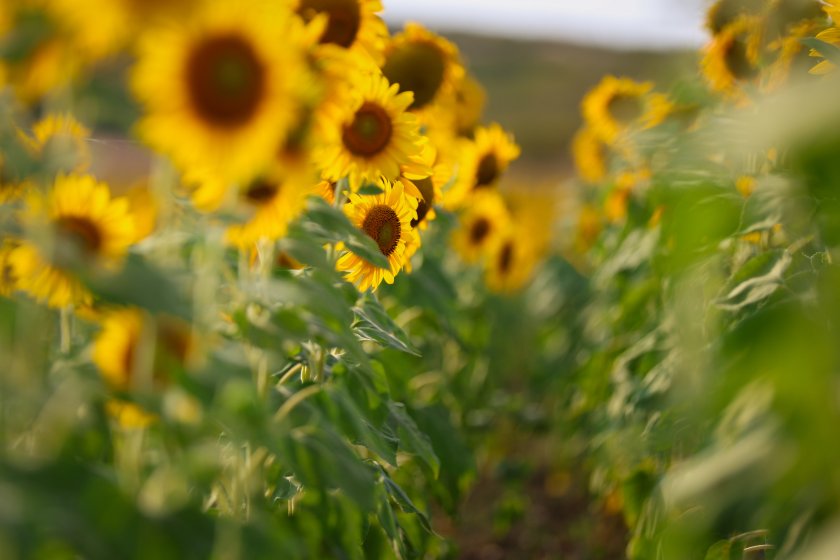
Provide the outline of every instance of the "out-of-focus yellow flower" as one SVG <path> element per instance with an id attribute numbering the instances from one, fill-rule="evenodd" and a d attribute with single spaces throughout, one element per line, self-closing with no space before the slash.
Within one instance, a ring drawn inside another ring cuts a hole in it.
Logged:
<path id="1" fill-rule="evenodd" d="M 492 291 L 500 293 L 513 293 L 522 289 L 531 279 L 539 260 L 537 251 L 528 233 L 518 226 L 514 225 L 505 230 L 490 246 L 485 264 L 485 278 L 488 286 Z"/>
<path id="2" fill-rule="evenodd" d="M 6 167 L 3 154 L 0 152 L 0 206 L 18 200 L 24 191 L 24 185 L 20 182 L 12 179 Z"/>
<path id="3" fill-rule="evenodd" d="M 29 148 L 39 156 L 58 159 L 60 164 L 67 160 L 68 171 L 81 172 L 87 170 L 90 164 L 90 152 L 88 141 L 91 132 L 70 114 L 49 114 L 32 126 L 32 136 L 22 134 L 22 139 Z"/>
<path id="4" fill-rule="evenodd" d="M 511 219 L 506 205 L 500 193 L 494 190 L 489 190 L 476 193 L 465 208 L 461 216 L 459 227 L 453 232 L 452 245 L 465 262 L 472 263 L 478 261 L 496 241 L 497 237 L 509 227 Z"/>
<path id="5" fill-rule="evenodd" d="M 157 227 L 160 210 L 160 205 L 154 194 L 146 182 L 142 182 L 133 186 L 126 191 L 126 196 L 129 201 L 130 210 L 135 222 L 135 242 L 138 242 L 148 237 L 154 232 Z"/>
<path id="6" fill-rule="evenodd" d="M 318 41 L 322 44 L 348 50 L 364 58 L 371 58 L 376 65 L 381 61 L 383 49 L 388 36 L 387 26 L 378 15 L 383 9 L 381 0 L 291 0 L 292 8 L 307 22 L 320 18 L 326 18 Z"/>
<path id="7" fill-rule="evenodd" d="M 325 165 L 323 173 L 328 180 L 337 181 L 345 177 L 349 178 L 351 190 L 356 191 L 366 182 L 376 183 L 381 176 L 393 181 L 400 176 L 400 166 L 408 163 L 422 152 L 422 143 L 417 118 L 406 110 L 412 101 L 412 93 L 398 93 L 398 85 L 392 85 L 381 75 L 362 75 L 358 77 L 360 83 L 357 89 L 351 92 L 346 102 L 333 104 L 322 116 L 323 145 L 316 151 L 316 159 Z"/>
<path id="8" fill-rule="evenodd" d="M 464 75 L 464 70 L 456 45 L 429 31 L 418 23 L 407 23 L 403 32 L 393 37 L 386 47 L 382 71 L 391 83 L 398 84 L 401 92 L 411 91 L 415 96 L 409 109 L 413 111 L 421 110 L 433 104 L 443 96 L 451 96 Z"/>
<path id="9" fill-rule="evenodd" d="M 58 176 L 52 189 L 46 196 L 35 190 L 28 194 L 22 220 L 30 236 L 11 256 L 11 262 L 19 276 L 19 287 L 52 307 L 63 307 L 69 305 L 90 305 L 91 295 L 74 274 L 72 269 L 84 266 L 99 267 L 116 266 L 124 255 L 135 238 L 135 223 L 129 211 L 128 199 L 112 198 L 107 185 L 96 181 L 92 176 Z"/>
<path id="10" fill-rule="evenodd" d="M 752 195 L 756 187 L 757 182 L 755 177 L 748 175 L 744 175 L 739 177 L 736 181 L 736 188 L 741 195 L 745 198 L 747 198 Z"/>
<path id="11" fill-rule="evenodd" d="M 792 26 L 786 34 L 768 45 L 768 51 L 776 57 L 766 70 L 766 78 L 763 85 L 763 91 L 775 91 L 789 82 L 791 75 L 806 75 L 812 65 L 809 52 L 802 42 L 804 38 L 812 37 L 825 27 L 824 23 L 812 20 L 808 20 Z"/>
<path id="12" fill-rule="evenodd" d="M 706 26 L 713 34 L 717 34 L 740 17 L 746 15 L 756 15 L 764 11 L 767 5 L 771 3 L 766 0 L 717 0 L 709 9 L 707 13 Z"/>
<path id="13" fill-rule="evenodd" d="M 153 317 L 138 309 L 126 308 L 106 312 L 101 319 L 102 329 L 93 344 L 93 360 L 110 387 L 117 391 L 125 392 L 134 391 L 143 392 L 160 391 L 168 385 L 174 373 L 189 367 L 196 362 L 198 352 L 197 341 L 189 325 L 180 319 L 165 316 Z M 108 405 L 108 410 L 118 423 L 127 427 L 145 426 L 156 418 L 133 403 L 112 399 Z"/>
<path id="14" fill-rule="evenodd" d="M 607 165 L 608 145 L 601 140 L 589 127 L 585 126 L 578 131 L 573 139 L 572 150 L 575 165 L 581 178 L 588 183 L 595 184 L 605 180 L 607 173 Z"/>
<path id="15" fill-rule="evenodd" d="M 601 232 L 603 227 L 601 214 L 595 206 L 590 204 L 585 204 L 580 210 L 577 221 L 577 228 L 575 242 L 576 249 L 581 253 L 586 253 L 591 249 Z"/>
<path id="16" fill-rule="evenodd" d="M 337 260 L 337 269 L 344 272 L 347 280 L 358 285 L 360 290 L 376 289 L 382 281 L 392 285 L 395 277 L 404 266 L 408 256 L 405 248 L 410 244 L 419 244 L 419 236 L 411 226 L 411 221 L 416 219 L 417 199 L 405 194 L 403 184 L 398 181 L 392 184 L 386 180 L 381 180 L 377 185 L 382 189 L 382 193 L 375 195 L 362 195 L 351 193 L 344 209 L 351 222 L 375 241 L 381 252 L 389 261 L 389 269 L 381 268 L 348 251 Z"/>
<path id="17" fill-rule="evenodd" d="M 151 146 L 170 156 L 181 170 L 213 174 L 224 182 L 247 180 L 260 173 L 272 162 L 295 120 L 302 88 L 309 84 L 303 57 L 303 36 L 287 9 L 276 2 L 258 1 L 243 9 L 235 3 L 218 0 L 207 0 L 189 21 L 150 29 L 140 40 L 138 61 L 132 72 L 132 89 L 147 111 L 138 124 L 138 132 Z"/>
<path id="18" fill-rule="evenodd" d="M 241 248 L 246 248 L 255 244 L 262 239 L 273 241 L 285 236 L 289 223 L 303 212 L 306 197 L 312 190 L 309 178 L 298 173 L 287 173 L 277 170 L 275 172 L 250 182 L 239 192 L 240 206 L 245 206 L 250 217 L 244 224 L 228 226 L 226 237 L 228 242 Z"/>
<path id="19" fill-rule="evenodd" d="M 712 89 L 740 103 L 749 101 L 742 86 L 750 83 L 757 84 L 761 74 L 759 63 L 759 57 L 761 42 L 761 19 L 751 16 L 741 16 L 728 25 L 716 35 L 707 46 L 701 64 L 703 74 Z"/>
<path id="20" fill-rule="evenodd" d="M 609 145 L 614 145 L 627 131 L 648 129 L 658 125 L 666 118 L 672 106 L 665 95 L 653 92 L 654 84 L 650 82 L 637 82 L 627 78 L 620 78 L 613 76 L 605 76 L 601 82 L 584 97 L 581 107 L 586 124 L 596 136 Z"/>
<path id="21" fill-rule="evenodd" d="M 637 170 L 625 171 L 619 174 L 616 178 L 615 184 L 606 199 L 604 206 L 604 215 L 609 222 L 616 223 L 623 221 L 627 216 L 629 199 L 633 190 L 650 180 L 650 171 L 645 168 Z"/>
<path id="22" fill-rule="evenodd" d="M 479 127 L 476 131 L 474 140 L 464 140 L 459 163 L 456 180 L 450 189 L 444 193 L 444 205 L 448 208 L 457 208 L 467 203 L 470 195 L 482 190 L 495 188 L 512 161 L 518 158 L 521 152 L 511 135 L 495 122 L 488 127 Z"/>

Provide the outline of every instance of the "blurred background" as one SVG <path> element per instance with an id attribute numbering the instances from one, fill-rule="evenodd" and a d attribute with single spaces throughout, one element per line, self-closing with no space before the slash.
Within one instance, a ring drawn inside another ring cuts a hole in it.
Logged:
<path id="1" fill-rule="evenodd" d="M 513 132 L 522 149 L 522 157 L 511 167 L 509 179 L 516 182 L 556 183 L 572 174 L 569 143 L 581 123 L 579 102 L 607 73 L 668 84 L 681 72 L 695 73 L 697 50 L 707 39 L 702 20 L 709 3 L 704 0 L 521 0 L 514 2 L 503 0 L 427 0 L 423 2 L 408 0 L 385 0 L 385 18 L 391 28 L 398 29 L 407 21 L 417 21 L 443 34 L 457 44 L 468 64 L 488 92 L 487 120 L 496 120 Z"/>

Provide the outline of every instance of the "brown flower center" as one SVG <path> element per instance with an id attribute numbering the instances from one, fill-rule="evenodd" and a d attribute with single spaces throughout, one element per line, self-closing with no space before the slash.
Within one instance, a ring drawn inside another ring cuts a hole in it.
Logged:
<path id="1" fill-rule="evenodd" d="M 383 73 L 392 84 L 398 84 L 401 92 L 410 91 L 414 93 L 414 100 L 409 109 L 419 109 L 433 101 L 444 81 L 447 61 L 445 54 L 433 43 L 424 41 L 411 43 L 392 51 L 388 56 L 382 68 Z"/>
<path id="2" fill-rule="evenodd" d="M 320 39 L 320 43 L 325 44 L 329 43 L 348 48 L 354 44 L 361 25 L 362 15 L 359 0 L 302 0 L 297 10 L 299 15 L 306 21 L 310 21 L 320 13 L 328 13 L 327 25 Z"/>
<path id="3" fill-rule="evenodd" d="M 187 60 L 186 71 L 187 91 L 193 107 L 198 116 L 213 125 L 225 128 L 235 128 L 248 122 L 255 114 L 264 97 L 266 84 L 266 73 L 263 64 L 251 44 L 238 35 L 232 34 L 207 38 L 194 49 Z"/>
<path id="4" fill-rule="evenodd" d="M 481 244 L 490 232 L 491 228 L 490 221 L 483 217 L 475 220 L 470 227 L 469 235 L 471 242 L 475 245 Z"/>
<path id="5" fill-rule="evenodd" d="M 747 52 L 748 48 L 745 42 L 739 39 L 734 39 L 727 49 L 724 55 L 724 62 L 731 75 L 737 80 L 749 80 L 754 78 L 759 74 L 759 69 L 750 62 Z"/>
<path id="6" fill-rule="evenodd" d="M 502 248 L 499 254 L 498 261 L 499 271 L 503 274 L 507 274 L 510 270 L 513 263 L 514 249 L 512 242 L 507 242 Z"/>
<path id="7" fill-rule="evenodd" d="M 610 100 L 607 110 L 612 118 L 620 123 L 632 123 L 641 117 L 643 113 L 643 108 L 641 100 L 639 96 L 635 95 L 617 94 Z"/>
<path id="8" fill-rule="evenodd" d="M 365 233 L 375 241 L 383 255 L 390 256 L 396 249 L 401 236 L 401 224 L 398 216 L 394 210 L 389 206 L 380 204 L 372 208 L 367 214 L 363 222 L 362 227 Z"/>
<path id="9" fill-rule="evenodd" d="M 382 106 L 371 102 L 366 102 L 356 111 L 353 121 L 344 127 L 342 139 L 346 148 L 353 154 L 361 157 L 370 158 L 376 156 L 388 146 L 392 136 L 393 128 L 390 116 Z"/>
<path id="10" fill-rule="evenodd" d="M 483 156 L 478 165 L 476 173 L 474 188 L 481 188 L 490 186 L 496 181 L 500 174 L 500 171 L 497 156 L 491 152 Z"/>
<path id="11" fill-rule="evenodd" d="M 55 233 L 55 252 L 60 261 L 66 258 L 73 260 L 80 258 L 88 258 L 96 254 L 101 247 L 104 241 L 97 225 L 87 218 L 75 216 L 63 216 L 54 223 Z"/>
<path id="12" fill-rule="evenodd" d="M 269 182 L 265 180 L 259 179 L 252 182 L 244 192 L 243 195 L 246 201 L 257 206 L 262 205 L 270 201 L 275 197 L 279 190 L 279 185 L 273 182 Z"/>
<path id="13" fill-rule="evenodd" d="M 422 196 L 421 200 L 419 200 L 417 210 L 417 218 L 411 221 L 411 227 L 414 228 L 425 219 L 429 211 L 433 206 L 435 199 L 434 185 L 431 178 L 425 178 L 413 182 L 420 192 Z"/>

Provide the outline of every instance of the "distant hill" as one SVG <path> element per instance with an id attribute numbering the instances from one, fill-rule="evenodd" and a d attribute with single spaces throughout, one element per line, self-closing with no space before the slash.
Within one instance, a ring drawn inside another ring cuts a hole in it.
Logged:
<path id="1" fill-rule="evenodd" d="M 533 170 L 551 176 L 566 175 L 570 166 L 569 145 L 572 136 L 581 123 L 579 106 L 583 96 L 607 74 L 626 76 L 636 79 L 654 80 L 666 87 L 675 76 L 696 71 L 696 52 L 619 51 L 547 41 L 526 41 L 447 32 L 447 37 L 458 45 L 471 70 L 488 91 L 487 121 L 496 120 L 512 131 L 523 149 L 521 161 L 516 167 L 521 171 Z"/>

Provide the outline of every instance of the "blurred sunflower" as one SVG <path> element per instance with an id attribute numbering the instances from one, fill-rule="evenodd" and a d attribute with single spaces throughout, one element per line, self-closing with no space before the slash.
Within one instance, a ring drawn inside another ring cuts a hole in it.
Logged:
<path id="1" fill-rule="evenodd" d="M 613 144 L 629 130 L 646 129 L 659 125 L 667 116 L 672 106 L 665 95 L 653 92 L 654 84 L 650 82 L 637 82 L 627 78 L 620 78 L 613 76 L 605 76 L 599 84 L 585 96 L 582 102 L 582 111 L 586 124 L 598 138 L 609 145 Z"/>
<path id="2" fill-rule="evenodd" d="M 159 390 L 169 383 L 175 372 L 183 370 L 195 361 L 196 341 L 189 325 L 181 320 L 171 317 L 153 317 L 138 309 L 126 308 L 106 312 L 101 321 L 102 329 L 93 344 L 93 360 L 111 389 L 122 392 Z M 118 423 L 127 427 L 148 425 L 155 417 L 135 404 L 113 398 L 108 404 L 108 410 Z"/>
<path id="3" fill-rule="evenodd" d="M 114 267 L 126 253 L 135 236 L 133 217 L 129 213 L 128 201 L 124 198 L 112 198 L 108 186 L 89 176 L 63 175 L 56 178 L 54 186 L 47 195 L 34 190 L 28 194 L 22 220 L 33 239 L 24 242 L 11 256 L 11 262 L 18 274 L 20 288 L 51 307 L 63 307 L 69 305 L 86 305 L 91 303 L 91 295 L 76 276 L 74 270 L 87 267 Z"/>
<path id="4" fill-rule="evenodd" d="M 140 39 L 138 62 L 132 72 L 132 88 L 147 112 L 138 124 L 138 132 L 151 146 L 170 156 L 183 171 L 203 169 L 225 181 L 246 180 L 258 173 L 275 158 L 294 120 L 298 103 L 298 89 L 307 83 L 302 47 L 292 27 L 290 14 L 276 3 L 263 2 L 251 3 L 246 11 L 235 3 L 218 0 L 208 0 L 190 19 L 179 24 L 152 28 Z"/>
<path id="5" fill-rule="evenodd" d="M 400 174 L 400 167 L 422 152 L 422 142 L 416 117 L 406 111 L 412 100 L 412 93 L 398 93 L 398 85 L 392 85 L 381 75 L 362 75 L 358 78 L 361 82 L 356 90 L 352 91 L 344 103 L 335 103 L 322 117 L 323 144 L 316 153 L 317 160 L 326 163 L 323 174 L 328 180 L 337 181 L 345 177 L 349 177 L 351 189 L 355 191 L 366 181 L 377 182 L 381 176 L 394 181 Z"/>
<path id="6" fill-rule="evenodd" d="M 313 191 L 308 177 L 297 174 L 284 173 L 279 170 L 250 182 L 239 192 L 240 206 L 245 206 L 251 217 L 245 224 L 228 226 L 226 238 L 229 243 L 241 248 L 248 248 L 261 239 L 274 240 L 283 237 L 286 233 L 289 223 L 303 212 L 306 195 Z"/>
<path id="7" fill-rule="evenodd" d="M 607 163 L 608 147 L 589 127 L 585 126 L 575 134 L 572 144 L 572 152 L 576 168 L 580 177 L 589 184 L 596 184 L 604 180 L 607 174 Z"/>
<path id="8" fill-rule="evenodd" d="M 756 83 L 761 74 L 760 62 L 761 30 L 761 20 L 755 17 L 743 16 L 728 25 L 715 36 L 706 48 L 701 65 L 704 76 L 712 89 L 742 103 L 748 100 L 743 88 L 743 84 Z"/>
<path id="9" fill-rule="evenodd" d="M 90 136 L 90 131 L 70 114 L 49 114 L 32 126 L 32 136 L 21 133 L 23 142 L 38 156 L 45 159 L 50 159 L 62 169 L 66 171 L 83 172 L 90 166 L 90 150 L 87 142 Z"/>
<path id="10" fill-rule="evenodd" d="M 388 259 L 390 267 L 386 269 L 372 264 L 351 252 L 347 252 L 338 259 L 336 267 L 340 271 L 344 271 L 346 280 L 358 285 L 359 291 L 376 290 L 382 281 L 392 285 L 395 277 L 404 266 L 408 257 L 405 247 L 419 243 L 419 236 L 411 226 L 411 221 L 416 219 L 417 198 L 405 195 L 403 184 L 399 181 L 392 183 L 382 179 L 377 185 L 383 190 L 380 194 L 363 196 L 352 192 L 349 196 L 349 202 L 345 204 L 344 211 L 354 225 L 363 231 L 376 242 L 381 253 Z"/>
<path id="11" fill-rule="evenodd" d="M 393 37 L 386 48 L 382 71 L 390 83 L 398 84 L 401 92 L 411 91 L 414 95 L 414 99 L 409 109 L 413 111 L 422 109 L 434 103 L 440 96 L 454 93 L 456 84 L 463 78 L 464 72 L 457 49 L 454 44 L 428 30 L 416 23 L 407 23 L 403 32 Z"/>
<path id="12" fill-rule="evenodd" d="M 517 228 L 512 227 L 505 230 L 490 247 L 485 264 L 485 278 L 487 285 L 492 291 L 500 293 L 512 293 L 520 290 L 529 282 L 532 277 L 538 261 L 538 254 L 530 243 L 529 236 Z"/>
<path id="13" fill-rule="evenodd" d="M 761 88 L 766 91 L 775 91 L 789 82 L 791 76 L 797 77 L 807 75 L 813 64 L 807 48 L 803 43 L 803 39 L 816 36 L 825 27 L 823 23 L 811 20 L 792 26 L 786 34 L 768 45 L 768 51 L 776 57 L 770 64 L 766 72 L 766 78 Z"/>
<path id="14" fill-rule="evenodd" d="M 463 142 L 457 176 L 453 185 L 445 194 L 445 207 L 450 208 L 457 208 L 464 204 L 468 197 L 477 191 L 496 187 L 500 179 L 512 161 L 519 157 L 520 149 L 511 136 L 499 125 L 495 123 L 487 127 L 479 127 L 475 133 L 475 139 L 471 141 L 467 140 Z"/>
<path id="15" fill-rule="evenodd" d="M 497 191 L 482 191 L 475 194 L 461 216 L 459 227 L 455 230 L 452 236 L 452 243 L 455 249 L 467 263 L 472 263 L 478 261 L 496 241 L 499 235 L 509 227 L 511 221 L 509 212 L 503 199 Z"/>
<path id="16" fill-rule="evenodd" d="M 307 22 L 312 21 L 321 16 L 327 18 L 318 41 L 324 45 L 331 45 L 348 50 L 365 58 L 372 58 L 377 65 L 382 57 L 382 53 L 388 34 L 387 26 L 377 14 L 383 10 L 382 2 L 378 0 L 292 0 L 293 9 Z"/>

